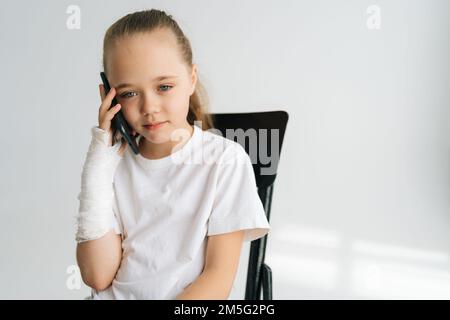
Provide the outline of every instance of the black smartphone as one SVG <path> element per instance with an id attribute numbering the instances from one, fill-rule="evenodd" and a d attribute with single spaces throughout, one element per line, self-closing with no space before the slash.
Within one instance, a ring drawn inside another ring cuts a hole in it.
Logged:
<path id="1" fill-rule="evenodd" d="M 112 126 L 115 131 L 113 133 L 113 142 L 114 140 L 114 136 L 118 131 L 124 137 L 128 144 L 136 155 L 140 153 L 137 145 L 136 140 L 130 133 L 130 127 L 122 113 L 122 110 L 119 110 L 115 115 L 112 120 Z M 105 89 L 105 94 L 108 94 L 111 88 L 104 72 L 99 72 Z M 114 97 L 111 105 L 109 109 L 116 105 L 118 100 Z"/>

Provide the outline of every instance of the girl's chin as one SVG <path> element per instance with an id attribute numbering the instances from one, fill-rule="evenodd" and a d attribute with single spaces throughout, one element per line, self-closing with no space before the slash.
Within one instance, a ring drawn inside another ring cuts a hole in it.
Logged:
<path id="1" fill-rule="evenodd" d="M 166 131 L 162 132 L 164 131 L 149 132 L 148 131 L 141 133 L 142 138 L 152 143 L 157 144 L 165 143 L 170 141 L 170 134 Z"/>

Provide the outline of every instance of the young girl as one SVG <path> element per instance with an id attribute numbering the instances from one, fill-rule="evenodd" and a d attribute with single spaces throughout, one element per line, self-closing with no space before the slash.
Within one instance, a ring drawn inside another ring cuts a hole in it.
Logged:
<path id="1" fill-rule="evenodd" d="M 171 16 L 160 10 L 134 12 L 121 18 L 107 30 L 104 40 L 103 67 L 111 86 L 107 95 L 100 84 L 101 105 L 99 109 L 99 125 L 91 128 L 92 138 L 83 167 L 79 210 L 77 218 L 77 259 L 83 280 L 92 290 L 91 299 L 227 299 L 232 288 L 238 265 L 242 242 L 255 240 L 267 234 L 270 228 L 259 196 L 250 158 L 240 144 L 211 131 L 211 121 L 199 92 L 197 66 L 193 64 L 190 43 Z M 111 120 L 120 109 L 136 138 L 140 154 L 134 154 L 123 138 L 116 141 L 111 126 Z M 115 95 L 119 104 L 109 109 Z"/>

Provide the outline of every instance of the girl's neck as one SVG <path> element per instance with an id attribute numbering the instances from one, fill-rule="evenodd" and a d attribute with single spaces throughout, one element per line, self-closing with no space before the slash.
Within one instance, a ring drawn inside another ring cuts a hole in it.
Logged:
<path id="1" fill-rule="evenodd" d="M 185 128 L 189 133 L 189 137 L 183 141 L 172 141 L 170 140 L 164 143 L 156 144 L 149 142 L 143 135 L 139 141 L 139 151 L 141 155 L 145 158 L 153 160 L 160 159 L 166 157 L 175 152 L 185 145 L 189 140 L 192 137 L 194 129 L 192 125 L 187 124 Z"/>

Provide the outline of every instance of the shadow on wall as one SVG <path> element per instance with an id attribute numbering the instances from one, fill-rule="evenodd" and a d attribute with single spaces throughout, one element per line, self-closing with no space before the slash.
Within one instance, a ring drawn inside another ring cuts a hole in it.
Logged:
<path id="1" fill-rule="evenodd" d="M 450 299 L 450 276 L 449 255 L 444 252 L 427 251 L 355 239 L 342 238 L 335 232 L 305 227 L 283 225 L 272 232 L 266 260 L 274 272 L 274 299 Z"/>

